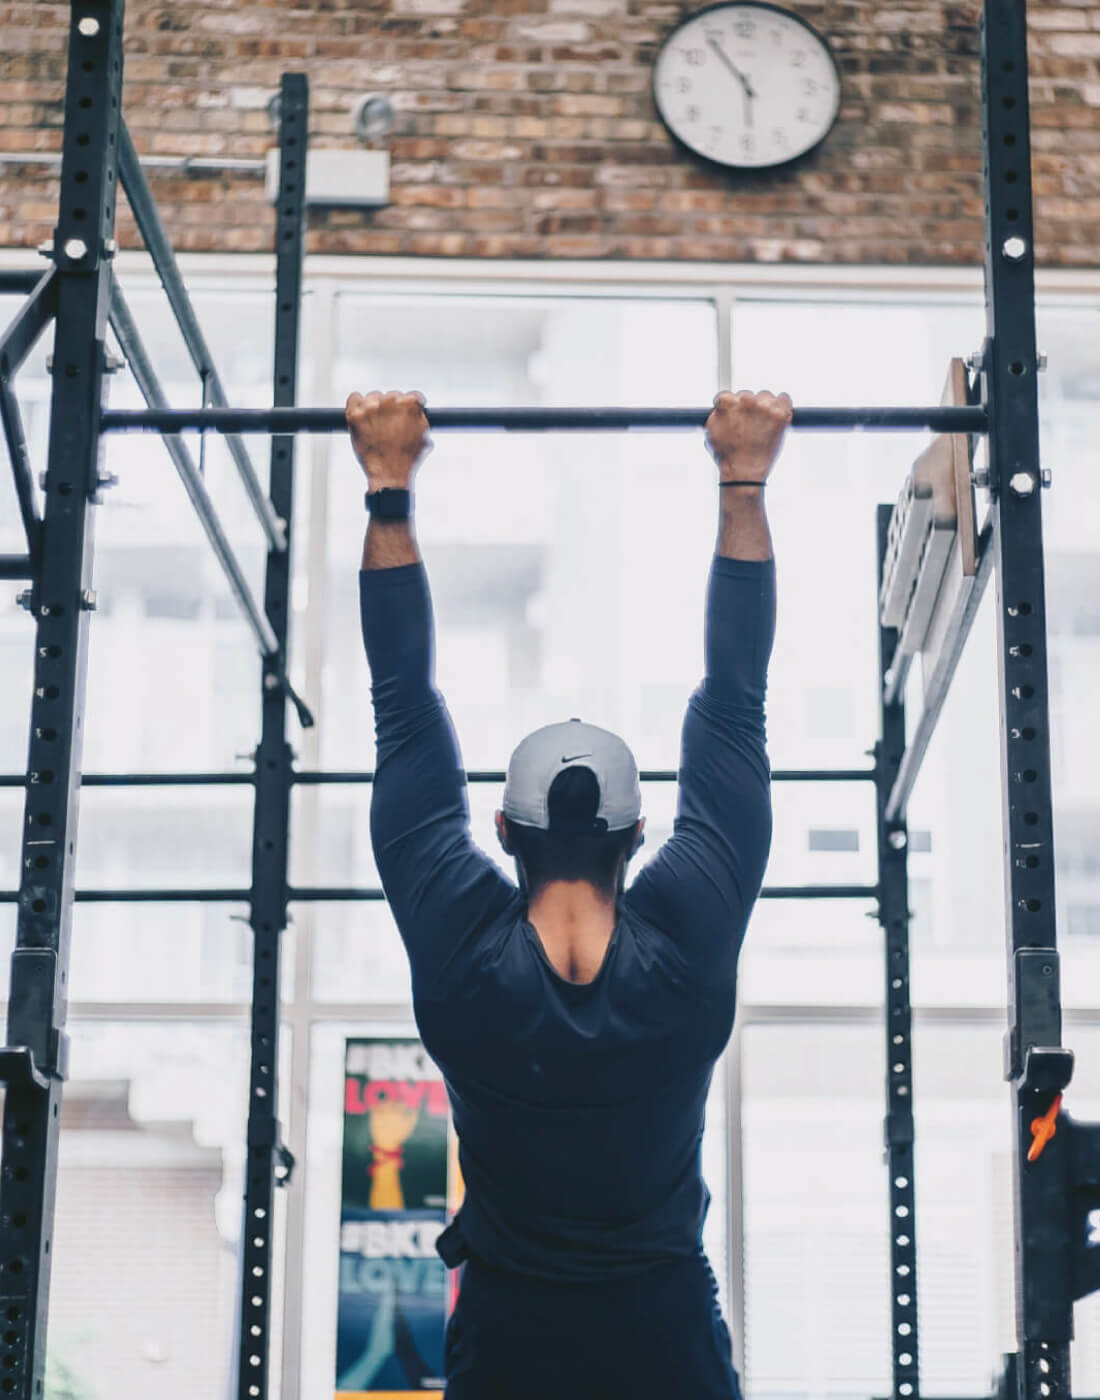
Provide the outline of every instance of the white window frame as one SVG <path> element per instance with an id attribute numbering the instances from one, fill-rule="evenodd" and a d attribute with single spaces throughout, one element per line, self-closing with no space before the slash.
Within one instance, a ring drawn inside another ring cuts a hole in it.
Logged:
<path id="1" fill-rule="evenodd" d="M 981 304 L 984 283 L 980 267 L 844 267 L 768 264 L 572 261 L 548 262 L 454 260 L 313 255 L 306 258 L 303 290 L 312 298 L 311 382 L 300 385 L 300 402 L 323 406 L 342 397 L 331 385 L 336 297 L 341 294 L 605 297 L 709 300 L 715 305 L 719 388 L 733 387 L 732 324 L 737 302 L 809 300 L 869 304 Z M 303 1341 L 301 1331 L 308 1107 L 312 1029 L 327 1022 L 354 1022 L 381 1033 L 415 1034 L 411 1005 L 317 1002 L 311 996 L 312 909 L 304 905 L 297 910 L 293 994 L 284 1004 L 284 1024 L 292 1036 L 291 1072 L 282 1094 L 288 1106 L 287 1140 L 298 1161 L 294 1188 L 288 1193 L 283 1270 L 281 1400 L 299 1400 Z M 743 1003 L 726 1057 L 728 1142 L 727 1243 L 731 1321 L 737 1367 L 744 1375 L 743 1209 L 741 1163 L 741 1039 L 746 1026 L 780 1023 L 874 1023 L 877 1014 L 872 1007 L 766 1006 Z M 308 437 L 311 503 L 307 565 L 310 605 L 298 622 L 306 641 L 299 660 L 303 693 L 319 698 L 324 657 L 323 592 L 331 435 Z M 249 1003 L 72 1002 L 71 1021 L 248 1023 Z M 275 262 L 272 254 L 180 254 L 179 263 L 188 287 L 195 292 L 273 290 Z M 1044 306 L 1100 306 L 1100 270 L 1040 269 L 1036 273 L 1037 297 Z M 115 267 L 128 292 L 155 291 L 160 283 L 146 254 L 123 251 Z M 960 1007 L 915 1014 L 916 1019 L 984 1021 L 1004 1014 L 999 1008 Z M 299 761 L 304 768 L 317 768 L 319 726 L 301 735 Z M 0 249 L 0 269 L 37 268 L 24 249 Z M 1100 1011 L 1066 1011 L 1067 1024 L 1100 1025 Z M 317 827 L 305 806 L 300 827 L 307 834 Z M 318 788 L 303 789 L 305 801 L 317 803 Z M 960 345 L 960 355 L 979 348 Z"/>

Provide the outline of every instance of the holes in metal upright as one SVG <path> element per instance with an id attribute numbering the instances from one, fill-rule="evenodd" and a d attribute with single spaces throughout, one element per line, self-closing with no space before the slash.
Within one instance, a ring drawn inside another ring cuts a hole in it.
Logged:
<path id="1" fill-rule="evenodd" d="M 48 1300 L 61 1080 L 66 1070 L 63 1007 L 67 977 L 88 616 L 81 603 L 91 580 L 92 534 L 89 501 L 96 472 L 100 383 L 107 292 L 105 279 L 84 275 L 96 269 L 114 225 L 115 160 L 122 64 L 122 0 L 88 0 L 74 7 L 70 32 L 58 222 L 52 253 L 57 264 L 53 377 L 43 527 L 34 589 L 36 638 L 16 946 L 12 961 L 0 1190 L 0 1393 L 38 1400 L 44 1387 L 42 1342 Z"/>
<path id="2" fill-rule="evenodd" d="M 286 697 L 278 678 L 288 650 L 291 527 L 293 514 L 293 440 L 283 435 L 272 440 L 270 501 L 284 523 L 288 549 L 269 551 L 265 584 L 265 612 L 278 641 L 279 653 L 266 659 L 263 686 L 263 730 L 257 760 L 253 854 L 252 916 L 254 935 L 254 959 L 248 1163 L 242 1241 L 242 1288 L 238 1350 L 238 1400 L 262 1400 L 268 1390 L 271 1226 L 274 1188 L 287 1180 L 289 1158 L 282 1156 L 278 1113 L 279 954 L 287 911 L 291 754 L 286 741 Z M 280 106 L 281 171 L 276 230 L 277 265 L 274 403 L 293 405 L 296 382 L 304 206 L 303 173 L 307 140 L 308 88 L 301 74 L 283 78 Z"/>
<path id="3" fill-rule="evenodd" d="M 884 934 L 887 1094 L 885 1133 L 889 1180 L 893 1394 L 896 1400 L 915 1400 L 919 1393 L 916 1231 L 909 963 L 908 836 L 903 820 L 888 820 L 886 810 L 905 748 L 905 716 L 903 700 L 885 703 L 885 680 L 894 660 L 898 637 L 897 629 L 880 627 L 881 738 L 876 751 L 876 787 L 878 810 L 878 869 L 879 915 Z M 889 535 L 890 507 L 882 506 L 878 518 L 879 585 L 881 589 Z"/>
<path id="4" fill-rule="evenodd" d="M 1069 1394 L 1069 1340 L 1072 1334 L 1071 1267 L 1063 1236 L 1064 1195 L 1054 1150 L 1029 1164 L 1030 1121 L 1049 1106 L 1050 1098 L 1024 1082 L 1030 1048 L 1056 1050 L 1062 1043 L 1055 944 L 1047 668 L 1037 390 L 1026 12 L 1025 0 L 985 0 L 982 29 L 983 135 L 987 232 L 986 265 L 987 351 L 985 358 L 991 486 L 996 516 L 994 539 L 997 587 L 1007 908 L 1006 938 L 1010 984 L 1009 1075 L 1013 1088 L 1017 1322 L 1022 1364 L 1019 1372 L 1021 1400 L 1061 1400 Z"/>

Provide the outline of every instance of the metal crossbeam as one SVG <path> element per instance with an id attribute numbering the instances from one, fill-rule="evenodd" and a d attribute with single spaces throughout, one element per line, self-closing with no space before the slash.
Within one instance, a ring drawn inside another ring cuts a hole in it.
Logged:
<path id="1" fill-rule="evenodd" d="M 703 428 L 710 409 L 665 408 L 428 408 L 432 431 L 581 431 L 678 430 Z M 199 429 L 226 434 L 271 433 L 330 433 L 347 431 L 343 408 L 284 408 L 255 409 L 208 408 L 138 411 L 120 410 L 103 412 L 103 432 L 138 431 L 173 433 Z M 842 431 L 847 430 L 924 431 L 981 434 L 987 432 L 987 419 L 983 407 L 928 407 L 838 408 L 795 408 L 791 427 L 798 430 Z"/>
<path id="2" fill-rule="evenodd" d="M 823 770 L 804 769 L 800 770 L 776 770 L 771 773 L 772 783 L 858 783 L 875 781 L 875 771 L 871 769 L 841 769 Z M 346 785 L 369 784 L 375 780 L 373 770 L 316 772 L 299 771 L 292 774 L 295 785 Z M 502 770 L 470 770 L 465 774 L 467 782 L 473 784 L 504 784 L 507 774 Z M 641 783 L 666 783 L 679 781 L 678 770 L 661 770 L 643 769 L 638 772 Z"/>
<path id="3" fill-rule="evenodd" d="M 73 897 L 77 903 L 229 903 L 248 902 L 254 897 L 251 890 L 239 888 L 177 888 L 154 889 L 77 890 Z M 758 897 L 771 900 L 807 900 L 828 899 L 848 901 L 873 900 L 879 898 L 879 888 L 875 885 L 825 885 L 765 886 Z M 365 887 L 303 887 L 287 889 L 286 901 L 304 903 L 385 902 L 385 894 L 381 888 Z M 0 904 L 16 902 L 18 896 L 16 891 L 0 891 Z"/>
<path id="4" fill-rule="evenodd" d="M 149 773 L 126 774 L 83 774 L 81 787 L 169 787 L 254 785 L 256 776 L 251 773 Z M 873 769 L 846 770 L 776 770 L 771 775 L 771 782 L 836 783 L 873 783 L 877 777 Z M 372 770 L 323 772 L 303 770 L 291 772 L 291 782 L 301 786 L 344 785 L 370 785 L 375 776 Z M 506 777 L 504 770 L 471 770 L 465 774 L 467 782 L 473 784 L 503 784 Z M 666 783 L 679 781 L 677 770 L 640 770 L 639 779 L 642 783 Z M 26 786 L 26 775 L 0 775 L 0 789 Z M 0 555 L 0 578 L 3 559 Z"/>
<path id="5" fill-rule="evenodd" d="M 40 271 L 27 269 L 0 269 L 0 295 L 19 294 L 25 295 L 32 292 L 41 279 L 42 275 Z"/>

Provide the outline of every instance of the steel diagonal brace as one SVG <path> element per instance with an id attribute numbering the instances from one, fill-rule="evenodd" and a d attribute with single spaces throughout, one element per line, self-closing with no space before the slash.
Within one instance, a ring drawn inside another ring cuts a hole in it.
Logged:
<path id="1" fill-rule="evenodd" d="M 0 338 L 0 378 L 7 380 L 14 377 L 44 330 L 56 315 L 57 299 L 57 272 L 52 269 L 41 277 Z"/>
<path id="2" fill-rule="evenodd" d="M 124 120 L 119 128 L 119 175 L 143 240 L 156 269 L 188 351 L 204 385 L 204 398 L 219 408 L 227 404 L 226 395 L 188 294 L 171 245 Z M 280 551 L 286 548 L 285 532 L 257 476 L 248 451 L 238 435 L 231 433 L 227 439 L 227 447 L 264 532 L 272 548 Z"/>
<path id="3" fill-rule="evenodd" d="M 28 554 L 32 567 L 37 565 L 41 544 L 41 521 L 35 505 L 32 475 L 25 433 L 17 400 L 10 383 L 47 326 L 55 318 L 57 305 L 57 272 L 52 269 L 41 277 L 0 338 L 0 419 L 12 467 L 19 509 L 28 545 Z"/>
<path id="4" fill-rule="evenodd" d="M 168 434 L 163 437 L 165 448 L 175 466 L 234 595 L 252 629 L 265 658 L 279 657 L 279 647 L 274 631 L 253 596 L 242 569 L 224 532 L 215 507 L 187 445 L 178 435 Z M 116 280 L 112 288 L 110 323 L 143 398 L 153 408 L 163 408 L 167 401 L 124 295 Z M 314 719 L 307 706 L 295 692 L 280 659 L 272 679 L 295 708 L 303 728 L 313 727 Z"/>
<path id="5" fill-rule="evenodd" d="M 32 474 L 26 436 L 17 400 L 7 378 L 0 378 L 0 420 L 13 473 L 18 505 L 26 539 L 28 555 L 32 568 L 36 570 L 41 548 L 42 524 L 35 504 Z"/>

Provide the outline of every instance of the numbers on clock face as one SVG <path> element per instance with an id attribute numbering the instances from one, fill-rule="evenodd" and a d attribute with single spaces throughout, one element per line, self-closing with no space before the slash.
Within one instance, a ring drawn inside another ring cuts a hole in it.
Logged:
<path id="1" fill-rule="evenodd" d="M 789 161 L 819 143 L 835 121 L 840 99 L 839 76 L 830 52 L 814 31 L 795 17 L 767 6 L 751 3 L 732 3 L 707 10 L 682 24 L 657 57 L 654 94 L 663 119 L 686 145 L 714 160 L 733 166 L 759 168 Z"/>

